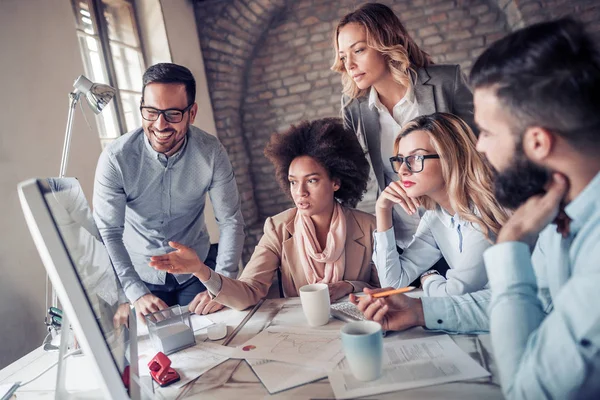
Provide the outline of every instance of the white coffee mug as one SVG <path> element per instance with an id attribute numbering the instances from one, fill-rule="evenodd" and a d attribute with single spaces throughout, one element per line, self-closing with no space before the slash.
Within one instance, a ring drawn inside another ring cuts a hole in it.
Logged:
<path id="1" fill-rule="evenodd" d="M 302 286 L 299 291 L 303 310 L 309 325 L 314 327 L 324 325 L 329 322 L 330 312 L 330 304 L 329 289 L 327 284 L 319 283 Z"/>
<path id="2" fill-rule="evenodd" d="M 352 374 L 357 380 L 364 381 L 369 381 L 377 379 L 381 376 L 383 365 L 383 332 L 380 324 L 372 321 L 357 321 L 346 324 L 341 330 L 341 337 L 343 349 Z"/>

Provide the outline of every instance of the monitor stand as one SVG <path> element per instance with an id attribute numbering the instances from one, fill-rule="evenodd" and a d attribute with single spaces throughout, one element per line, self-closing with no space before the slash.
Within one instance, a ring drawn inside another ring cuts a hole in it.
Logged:
<path id="1" fill-rule="evenodd" d="M 57 372 L 56 384 L 55 399 L 68 398 L 70 393 L 66 389 L 66 368 L 68 360 L 65 358 L 68 354 L 70 338 L 73 334 L 67 312 L 63 311 L 61 330 L 61 335 L 59 349 Z"/>
<path id="2" fill-rule="evenodd" d="M 67 387 L 67 381 L 69 357 L 77 354 L 77 350 L 69 349 L 69 345 L 75 343 L 67 312 L 63 312 L 57 371 L 56 384 L 55 399 L 88 398 L 104 398 L 99 386 L 83 393 L 79 392 L 69 391 Z M 130 340 L 128 340 L 129 364 L 129 397 L 133 400 L 137 400 L 152 399 L 154 396 L 152 387 L 140 385 L 137 338 L 137 320 L 134 309 L 130 309 L 128 333 Z"/>

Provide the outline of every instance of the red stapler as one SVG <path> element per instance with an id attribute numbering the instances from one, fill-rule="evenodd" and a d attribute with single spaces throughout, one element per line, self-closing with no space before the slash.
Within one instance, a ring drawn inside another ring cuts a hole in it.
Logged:
<path id="1" fill-rule="evenodd" d="M 164 353 L 158 352 L 152 359 L 148 364 L 149 369 L 152 377 L 162 388 L 172 383 L 176 382 L 180 380 L 180 376 L 174 369 L 170 367 L 171 361 Z"/>

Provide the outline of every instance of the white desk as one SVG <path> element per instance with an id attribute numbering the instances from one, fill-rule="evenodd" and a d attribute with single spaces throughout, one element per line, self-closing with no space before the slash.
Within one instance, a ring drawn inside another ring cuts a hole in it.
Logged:
<path id="1" fill-rule="evenodd" d="M 173 399 L 177 397 L 211 399 L 306 399 L 311 398 L 334 399 L 333 391 L 327 379 L 319 381 L 272 395 L 268 393 L 245 361 L 231 359 L 207 372 L 189 387 L 178 390 L 171 388 L 160 389 L 160 393 L 164 398 Z M 492 374 L 491 378 L 445 384 L 373 396 L 378 399 L 397 399 L 400 392 L 403 399 L 503 399 L 492 357 L 489 335 L 455 335 L 454 341 Z M 298 325 L 303 323 L 299 298 L 266 300 L 258 310 L 233 339 L 229 345 L 236 346 L 248 340 L 269 325 Z M 25 382 L 56 361 L 57 353 L 46 353 L 40 347 L 4 369 L 0 373 L 0 383 L 20 380 Z M 17 400 L 53 398 L 53 389 L 56 373 L 55 367 L 36 381 L 17 391 Z M 229 334 L 248 312 L 229 311 L 210 315 L 216 323 L 226 318 Z M 415 328 L 404 332 L 387 333 L 404 338 L 421 337 L 434 334 L 419 328 Z M 339 329 L 344 323 L 333 318 L 325 328 L 330 329 Z M 207 335 L 199 333 L 196 340 L 204 340 Z M 286 312 L 274 318 L 284 306 Z"/>

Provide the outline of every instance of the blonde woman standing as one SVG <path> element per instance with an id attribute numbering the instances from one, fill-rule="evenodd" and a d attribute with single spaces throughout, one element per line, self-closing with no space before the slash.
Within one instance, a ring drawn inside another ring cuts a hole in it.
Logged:
<path id="1" fill-rule="evenodd" d="M 383 191 L 389 183 L 398 179 L 387 161 L 392 155 L 390 144 L 404 125 L 415 117 L 440 112 L 452 113 L 462 118 L 474 129 L 473 116 L 472 94 L 458 65 L 433 65 L 430 56 L 418 47 L 398 18 L 390 8 L 382 4 L 368 3 L 343 17 L 336 27 L 334 44 L 337 58 L 331 69 L 341 74 L 343 87 L 342 108 L 345 123 L 358 137 L 364 148 L 368 150 L 371 162 L 378 184 L 379 191 Z M 400 248 L 405 248 L 412 239 L 419 221 L 419 214 L 407 215 L 396 207 L 394 214 L 396 242 Z"/>
<path id="2" fill-rule="evenodd" d="M 477 139 L 469 127 L 458 117 L 445 113 L 436 113 L 431 115 L 417 117 L 406 125 L 395 141 L 393 147 L 395 155 L 389 158 L 390 167 L 397 173 L 399 180 L 389 184 L 377 200 L 376 212 L 377 224 L 374 259 L 382 286 L 402 287 L 420 277 L 425 295 L 431 296 L 459 295 L 481 290 L 488 284 L 482 253 L 491 246 L 507 217 L 506 213 L 495 201 L 492 185 L 492 172 L 476 148 Z M 409 214 L 414 214 L 420 204 L 427 210 L 421 219 L 414 238 L 401 255 L 397 253 L 392 223 L 392 206 L 397 204 Z M 450 266 L 444 278 L 434 270 L 429 270 L 443 256 Z"/>

